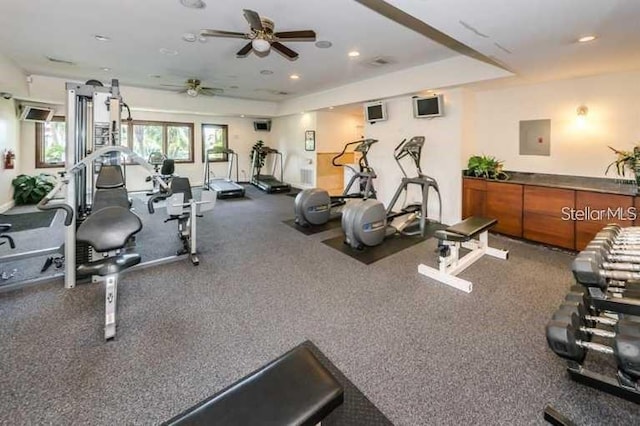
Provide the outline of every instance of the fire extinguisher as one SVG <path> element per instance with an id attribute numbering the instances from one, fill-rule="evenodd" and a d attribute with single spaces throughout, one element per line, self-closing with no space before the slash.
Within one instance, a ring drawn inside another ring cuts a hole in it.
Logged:
<path id="1" fill-rule="evenodd" d="M 4 168 L 7 169 L 12 169 L 14 168 L 14 164 L 15 154 L 12 150 L 7 150 L 4 156 Z"/>

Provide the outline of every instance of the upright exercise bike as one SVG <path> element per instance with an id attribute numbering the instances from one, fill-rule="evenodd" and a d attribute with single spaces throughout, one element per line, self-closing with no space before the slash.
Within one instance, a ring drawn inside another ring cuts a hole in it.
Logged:
<path id="1" fill-rule="evenodd" d="M 365 246 L 375 246 L 381 244 L 386 237 L 398 233 L 411 236 L 418 235 L 424 237 L 426 233 L 428 198 L 429 191 L 432 187 L 439 199 L 439 221 L 441 221 L 442 209 L 439 188 L 435 179 L 424 174 L 420 165 L 421 153 L 425 140 L 424 136 L 414 136 L 409 141 L 403 140 L 394 150 L 394 157 L 404 176 L 386 210 L 382 202 L 370 199 L 362 202 L 348 205 L 345 209 L 342 216 L 342 228 L 345 234 L 345 243 L 356 249 L 361 249 Z M 412 203 L 404 206 L 398 211 L 393 211 L 402 193 L 407 193 L 411 184 L 421 188 L 421 199 L 419 203 Z M 407 157 L 411 158 L 416 168 L 417 175 L 409 178 L 400 161 Z"/>
<path id="2" fill-rule="evenodd" d="M 296 197 L 294 203 L 295 221 L 298 225 L 306 227 L 322 225 L 333 219 L 340 217 L 343 207 L 349 199 L 361 199 L 376 198 L 376 192 L 372 181 L 376 176 L 375 172 L 368 162 L 367 154 L 371 146 L 379 140 L 373 139 L 365 139 L 347 143 L 340 154 L 332 158 L 332 164 L 336 167 L 345 167 L 351 170 L 353 173 L 341 196 L 329 196 L 328 191 L 318 188 L 302 190 Z M 353 151 L 361 154 L 357 169 L 348 164 L 341 164 L 337 161 L 343 156 L 350 145 L 357 145 Z M 358 188 L 358 192 L 351 192 L 354 186 Z"/>

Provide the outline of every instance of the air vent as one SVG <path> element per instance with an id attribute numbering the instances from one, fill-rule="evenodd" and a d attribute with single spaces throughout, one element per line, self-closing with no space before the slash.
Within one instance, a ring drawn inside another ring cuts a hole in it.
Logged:
<path id="1" fill-rule="evenodd" d="M 47 59 L 51 62 L 68 65 L 75 65 L 75 63 L 73 62 L 57 58 L 51 57 L 47 57 Z"/>

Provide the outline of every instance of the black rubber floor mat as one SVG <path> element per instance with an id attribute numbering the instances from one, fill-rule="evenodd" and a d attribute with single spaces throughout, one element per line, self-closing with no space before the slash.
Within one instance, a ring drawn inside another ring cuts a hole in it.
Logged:
<path id="1" fill-rule="evenodd" d="M 294 219 L 292 219 L 281 221 L 290 227 L 299 231 L 306 235 L 311 235 L 342 227 L 341 226 L 341 220 L 339 219 L 332 220 L 322 225 L 309 227 L 303 227 L 296 224 Z"/>
<path id="2" fill-rule="evenodd" d="M 25 213 L 15 214 L 4 214 L 0 215 L 0 223 L 8 223 L 12 225 L 12 227 L 9 233 L 13 232 L 17 232 L 39 228 L 48 227 L 50 226 L 55 216 L 56 211 L 44 211 L 42 212 Z"/>
<path id="3" fill-rule="evenodd" d="M 345 425 L 356 426 L 384 426 L 393 424 L 338 368 L 311 342 L 311 341 L 307 341 L 301 344 L 310 349 L 323 366 L 327 368 L 335 378 L 344 388 L 344 403 L 333 411 L 329 416 L 322 420 L 322 425 L 331 426 Z"/>
<path id="4" fill-rule="evenodd" d="M 414 245 L 427 240 L 432 237 L 437 230 L 445 229 L 448 225 L 432 222 L 427 225 L 425 237 L 417 236 L 392 235 L 386 238 L 382 244 L 372 247 L 366 247 L 361 250 L 357 250 L 344 243 L 344 235 L 321 241 L 326 245 L 339 251 L 367 265 L 399 252 Z"/>

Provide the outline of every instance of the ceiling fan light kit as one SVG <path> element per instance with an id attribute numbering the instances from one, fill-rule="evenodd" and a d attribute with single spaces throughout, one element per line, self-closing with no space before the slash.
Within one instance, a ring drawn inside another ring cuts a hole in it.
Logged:
<path id="1" fill-rule="evenodd" d="M 272 49 L 289 59 L 294 60 L 298 58 L 298 53 L 284 45 L 279 41 L 296 42 L 311 41 L 316 42 L 316 35 L 314 31 L 310 30 L 306 30 L 279 32 L 274 32 L 275 24 L 270 18 L 262 17 L 256 12 L 248 9 L 244 9 L 243 14 L 250 27 L 250 32 L 246 33 L 219 30 L 205 29 L 201 30 L 200 36 L 205 37 L 214 37 L 237 38 L 249 40 L 235 55 L 239 58 L 246 57 L 252 50 L 259 54 L 259 56 L 264 56 Z"/>

